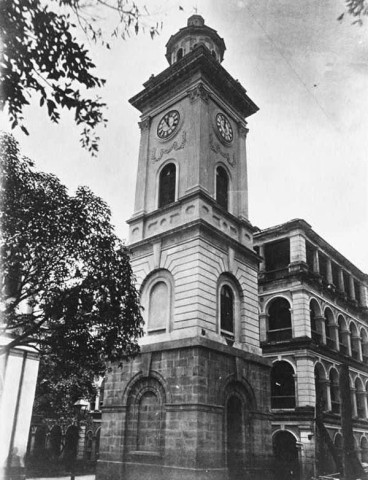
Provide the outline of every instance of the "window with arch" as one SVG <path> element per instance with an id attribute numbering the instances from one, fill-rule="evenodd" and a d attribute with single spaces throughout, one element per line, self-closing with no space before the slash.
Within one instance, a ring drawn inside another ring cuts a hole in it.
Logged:
<path id="1" fill-rule="evenodd" d="M 367 331 L 363 328 L 361 328 L 360 335 L 362 348 L 362 352 L 363 362 L 366 364 L 368 364 L 368 336 Z"/>
<path id="2" fill-rule="evenodd" d="M 220 323 L 221 333 L 227 335 L 234 336 L 234 295 L 232 289 L 229 285 L 222 285 L 220 293 Z"/>
<path id="3" fill-rule="evenodd" d="M 322 342 L 322 337 L 320 329 L 320 325 L 317 322 L 316 318 L 321 316 L 321 313 L 320 308 L 316 300 L 312 299 L 310 302 L 310 319 L 311 335 L 313 339 L 314 340 L 318 343 Z"/>
<path id="4" fill-rule="evenodd" d="M 359 338 L 356 326 L 352 321 L 349 328 L 350 329 L 351 349 L 351 353 L 353 358 L 357 360 L 360 360 L 360 338 Z"/>
<path id="5" fill-rule="evenodd" d="M 284 298 L 280 297 L 272 300 L 268 309 L 268 333 L 267 337 L 269 341 L 275 341 L 288 339 L 292 339 L 292 329 L 290 307 L 289 301 Z"/>
<path id="6" fill-rule="evenodd" d="M 365 399 L 366 393 L 363 384 L 360 378 L 357 377 L 354 383 L 356 399 L 357 410 L 357 414 L 359 418 L 366 419 L 367 415 L 366 408 L 366 397 Z"/>
<path id="7" fill-rule="evenodd" d="M 325 327 L 326 343 L 328 347 L 334 349 L 336 348 L 336 344 L 334 336 L 334 329 L 333 327 L 334 323 L 334 319 L 332 311 L 328 308 L 326 308 L 324 313 L 325 319 Z"/>
<path id="8" fill-rule="evenodd" d="M 343 316 L 339 314 L 338 321 L 338 329 L 339 347 L 339 351 L 344 355 L 348 355 L 349 351 L 349 339 L 347 333 L 346 322 Z"/>
<path id="9" fill-rule="evenodd" d="M 142 377 L 132 385 L 129 390 L 127 398 L 126 437 L 126 446 L 127 452 L 143 452 L 147 455 L 161 453 L 164 443 L 165 413 L 163 406 L 166 402 L 166 393 L 164 387 L 160 381 L 152 376 L 147 377 Z"/>
<path id="10" fill-rule="evenodd" d="M 287 361 L 276 361 L 273 365 L 271 371 L 271 408 L 278 409 L 291 408 L 295 408 L 295 390 L 294 369 Z"/>
<path id="11" fill-rule="evenodd" d="M 176 55 L 176 60 L 178 61 L 183 58 L 183 48 L 179 48 Z"/>
<path id="12" fill-rule="evenodd" d="M 334 440 L 334 445 L 337 452 L 336 451 L 337 455 L 336 456 L 339 460 L 339 464 L 336 465 L 336 470 L 338 471 L 342 471 L 343 465 L 342 467 L 343 449 L 343 438 L 341 433 L 336 433 Z"/>
<path id="13" fill-rule="evenodd" d="M 330 371 L 329 376 L 330 384 L 331 404 L 331 408 L 333 413 L 335 413 L 339 414 L 340 412 L 340 394 L 339 381 L 339 377 L 338 373 L 336 369 L 332 368 Z"/>
<path id="14" fill-rule="evenodd" d="M 142 296 L 143 316 L 145 323 L 145 327 L 148 334 L 155 334 L 164 333 L 170 330 L 170 324 L 172 313 L 173 291 L 173 281 L 172 276 L 168 270 L 159 270 L 146 279 L 142 287 Z"/>
<path id="15" fill-rule="evenodd" d="M 174 163 L 169 163 L 160 171 L 159 182 L 159 190 L 158 207 L 160 208 L 170 204 L 175 201 L 176 189 L 176 167 Z"/>
<path id="16" fill-rule="evenodd" d="M 154 452 L 158 452 L 160 447 L 160 435 L 161 409 L 159 399 L 155 392 L 148 390 L 141 397 L 139 402 L 138 411 L 137 443 L 137 451 Z"/>
<path id="17" fill-rule="evenodd" d="M 367 437 L 363 436 L 362 435 L 360 444 L 361 450 L 362 462 L 368 463 L 368 441 Z"/>
<path id="18" fill-rule="evenodd" d="M 327 383 L 325 372 L 321 363 L 317 363 L 315 366 L 315 384 L 316 402 L 316 406 L 323 411 L 329 410 L 328 400 Z"/>
<path id="19" fill-rule="evenodd" d="M 219 205 L 228 211 L 229 180 L 228 175 L 224 167 L 218 166 L 216 169 L 216 200 Z"/>
<path id="20" fill-rule="evenodd" d="M 151 331 L 163 330 L 166 329 L 168 313 L 168 285 L 162 281 L 157 281 L 153 286 L 150 292 L 149 303 L 149 317 L 148 330 Z"/>

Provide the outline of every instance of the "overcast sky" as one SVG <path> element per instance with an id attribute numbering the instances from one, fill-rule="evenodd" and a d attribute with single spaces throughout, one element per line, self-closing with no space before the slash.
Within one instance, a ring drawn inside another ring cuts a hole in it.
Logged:
<path id="1" fill-rule="evenodd" d="M 35 106 L 28 108 L 26 115 L 30 137 L 15 132 L 23 153 L 34 160 L 39 170 L 55 173 L 73 192 L 78 185 L 87 185 L 110 205 L 118 234 L 127 240 L 128 230 L 125 221 L 132 215 L 139 142 L 139 113 L 127 101 L 140 90 L 151 74 L 156 74 L 166 68 L 165 45 L 170 36 L 186 25 L 187 19 L 197 8 L 207 25 L 217 30 L 227 46 L 223 65 L 234 78 L 240 81 L 261 111 L 249 118 L 248 151 L 250 221 L 262 229 L 296 218 L 303 218 L 326 240 L 362 270 L 368 273 L 368 191 L 367 187 L 368 107 L 368 19 L 363 27 L 351 25 L 352 18 L 345 18 L 341 23 L 336 19 L 344 10 L 344 0 L 173 0 L 167 1 L 147 0 L 146 5 L 153 15 L 147 21 L 163 21 L 163 29 L 153 41 L 148 34 L 135 36 L 125 41 L 112 41 L 110 50 L 91 45 L 91 54 L 97 66 L 96 73 L 108 80 L 101 93 L 108 106 L 109 125 L 101 133 L 100 157 L 93 159 L 79 147 L 79 134 L 70 116 L 64 114 L 58 127 L 50 123 L 45 112 Z"/>

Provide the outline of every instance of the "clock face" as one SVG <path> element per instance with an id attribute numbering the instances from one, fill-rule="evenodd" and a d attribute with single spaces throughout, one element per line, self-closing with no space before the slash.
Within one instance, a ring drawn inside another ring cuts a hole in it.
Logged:
<path id="1" fill-rule="evenodd" d="M 177 128 L 179 123 L 180 117 L 179 112 L 175 110 L 171 110 L 163 116 L 158 125 L 157 130 L 157 134 L 160 138 L 165 139 L 169 137 Z"/>
<path id="2" fill-rule="evenodd" d="M 218 113 L 216 117 L 216 124 L 219 132 L 222 138 L 227 142 L 231 142 L 233 139 L 233 131 L 231 125 L 229 121 L 225 115 L 221 113 Z"/>

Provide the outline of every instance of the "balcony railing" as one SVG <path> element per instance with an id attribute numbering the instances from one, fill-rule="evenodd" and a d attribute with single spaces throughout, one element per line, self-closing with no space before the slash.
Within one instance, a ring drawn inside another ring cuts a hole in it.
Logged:
<path id="1" fill-rule="evenodd" d="M 295 395 L 291 395 L 287 396 L 271 396 L 271 408 L 276 409 L 296 408 L 295 407 Z"/>
<path id="2" fill-rule="evenodd" d="M 270 341 L 280 341 L 290 339 L 292 338 L 292 329 L 290 328 L 282 328 L 284 329 L 279 329 L 269 330 L 267 333 L 267 340 Z"/>
<path id="3" fill-rule="evenodd" d="M 273 270 L 267 270 L 262 272 L 262 274 L 266 280 L 276 280 L 284 278 L 288 273 L 288 269 L 286 266 L 285 268 Z"/>

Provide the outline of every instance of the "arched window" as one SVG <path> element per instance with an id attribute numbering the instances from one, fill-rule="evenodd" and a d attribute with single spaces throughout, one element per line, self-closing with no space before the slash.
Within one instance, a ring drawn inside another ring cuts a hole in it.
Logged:
<path id="1" fill-rule="evenodd" d="M 365 397 L 366 393 L 364 389 L 363 384 L 359 377 L 355 379 L 355 385 L 354 383 L 356 397 L 357 413 L 359 418 L 366 419 L 366 412 L 365 401 L 366 401 Z"/>
<path id="2" fill-rule="evenodd" d="M 282 298 L 277 298 L 272 301 L 270 306 L 268 310 L 268 340 L 271 341 L 283 340 L 292 338 L 292 328 L 291 321 L 290 304 L 286 299 Z"/>
<path id="3" fill-rule="evenodd" d="M 160 174 L 159 181 L 159 198 L 158 207 L 160 208 L 165 206 L 175 201 L 176 181 L 176 166 L 172 163 L 168 163 L 162 170 Z"/>
<path id="4" fill-rule="evenodd" d="M 170 324 L 172 316 L 173 307 L 174 285 L 173 279 L 171 274 L 168 270 L 160 269 L 147 277 L 142 284 L 141 297 L 141 301 L 143 309 L 142 313 L 145 324 L 145 331 L 149 334 L 161 334 L 170 331 Z"/>
<path id="5" fill-rule="evenodd" d="M 178 61 L 179 60 L 183 57 L 183 49 L 181 48 L 179 48 L 177 52 L 176 60 Z"/>
<path id="6" fill-rule="evenodd" d="M 216 200 L 220 206 L 227 210 L 228 208 L 228 197 L 229 181 L 228 176 L 226 171 L 223 167 L 219 166 L 216 170 Z"/>
<path id="7" fill-rule="evenodd" d="M 221 334 L 234 336 L 234 295 L 232 289 L 228 285 L 224 285 L 221 289 L 220 296 L 220 322 Z"/>
<path id="8" fill-rule="evenodd" d="M 320 308 L 316 300 L 312 299 L 310 303 L 310 317 L 311 335 L 314 340 L 318 343 L 320 343 L 322 339 L 321 330 L 320 332 L 319 324 L 317 324 L 316 317 L 320 317 L 321 315 Z"/>
<path id="9" fill-rule="evenodd" d="M 359 338 L 356 326 L 352 321 L 350 324 L 350 329 L 351 349 L 352 357 L 357 360 L 359 360 L 360 355 L 359 346 Z"/>
<path id="10" fill-rule="evenodd" d="M 273 438 L 273 450 L 275 461 L 276 474 L 275 478 L 282 480 L 289 478 L 290 479 L 298 480 L 300 477 L 300 470 L 298 449 L 295 436 L 286 430 L 276 432 Z"/>
<path id="11" fill-rule="evenodd" d="M 127 410 L 126 423 L 125 446 L 127 452 L 141 452 L 149 456 L 149 454 L 156 456 L 158 453 L 162 453 L 162 449 L 164 444 L 165 412 L 163 407 L 166 402 L 166 396 L 165 391 L 161 383 L 156 379 L 151 376 L 147 377 L 143 377 L 131 386 L 127 399 Z"/>
<path id="12" fill-rule="evenodd" d="M 242 428 L 243 430 L 242 402 L 237 396 L 233 395 L 228 399 L 226 407 L 227 433 L 227 463 L 229 471 L 229 478 L 240 478 L 239 476 L 243 469 L 243 435 Z"/>
<path id="13" fill-rule="evenodd" d="M 100 447 L 100 440 L 101 432 L 101 428 L 100 426 L 97 430 L 96 434 L 95 443 L 95 460 L 97 460 L 99 459 Z"/>
<path id="14" fill-rule="evenodd" d="M 325 373 L 323 368 L 321 364 L 317 363 L 315 366 L 315 381 L 316 403 L 316 407 L 320 409 L 321 411 L 325 411 L 329 409 L 328 401 L 327 388 L 327 383 Z"/>
<path id="15" fill-rule="evenodd" d="M 165 330 L 167 326 L 169 313 L 169 302 L 170 300 L 167 283 L 163 281 L 157 281 L 153 286 L 150 291 L 149 300 L 148 323 L 148 332 L 158 331 L 161 330 Z"/>
<path id="16" fill-rule="evenodd" d="M 368 338 L 367 331 L 363 328 L 361 328 L 360 334 L 362 349 L 363 362 L 366 364 L 368 364 Z"/>
<path id="17" fill-rule="evenodd" d="M 362 436 L 360 446 L 361 448 L 362 462 L 367 463 L 368 463 L 368 440 L 366 437 Z"/>
<path id="18" fill-rule="evenodd" d="M 278 361 L 273 364 L 271 372 L 271 408 L 279 409 L 288 408 L 295 408 L 295 392 L 294 369 L 287 361 Z"/>
<path id="19" fill-rule="evenodd" d="M 349 340 L 347 334 L 345 333 L 347 330 L 346 326 L 346 322 L 343 316 L 339 314 L 338 321 L 338 327 L 339 347 L 340 353 L 345 354 L 343 355 L 348 355 L 349 349 Z"/>
<path id="20" fill-rule="evenodd" d="M 93 445 L 93 433 L 90 429 L 90 431 L 88 431 L 85 437 L 84 454 L 84 458 L 89 461 L 93 460 L 92 459 Z"/>
<path id="21" fill-rule="evenodd" d="M 161 409 L 159 400 L 156 394 L 152 391 L 147 391 L 142 396 L 139 403 L 138 412 L 137 446 L 137 451 L 154 452 L 158 452 L 160 447 L 160 435 L 161 413 Z"/>
<path id="22" fill-rule="evenodd" d="M 340 413 L 340 396 L 339 379 L 338 372 L 334 369 L 332 368 L 329 375 L 330 385 L 331 398 L 332 412 L 337 414 Z"/>
<path id="23" fill-rule="evenodd" d="M 335 349 L 336 345 L 334 337 L 334 328 L 333 330 L 334 319 L 332 311 L 328 308 L 327 307 L 324 314 L 325 318 L 325 325 L 326 343 L 329 348 Z"/>
<path id="24" fill-rule="evenodd" d="M 334 440 L 334 444 L 336 451 L 336 458 L 338 459 L 338 463 L 336 466 L 336 470 L 340 472 L 343 467 L 342 468 L 343 448 L 343 439 L 341 433 L 336 433 Z"/>

